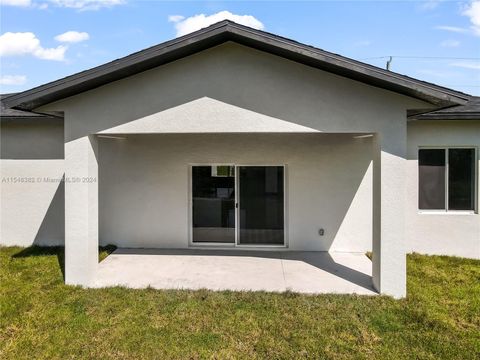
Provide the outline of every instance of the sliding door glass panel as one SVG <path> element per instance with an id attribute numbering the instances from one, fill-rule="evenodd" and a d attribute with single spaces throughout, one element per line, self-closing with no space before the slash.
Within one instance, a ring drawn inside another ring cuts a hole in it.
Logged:
<path id="1" fill-rule="evenodd" d="M 239 220 L 240 224 L 239 231 L 239 245 L 284 245 L 284 168 L 280 166 L 242 166 L 238 168 L 239 174 Z"/>
<path id="2" fill-rule="evenodd" d="M 419 152 L 419 209 L 445 209 L 445 149 L 421 149 Z"/>
<path id="3" fill-rule="evenodd" d="M 193 233 L 192 241 L 195 243 L 235 243 L 235 166 L 192 166 L 192 179 Z"/>
<path id="4" fill-rule="evenodd" d="M 448 149 L 448 161 L 449 175 L 448 188 L 449 210 L 474 210 L 474 198 L 475 176 L 474 172 L 475 166 L 475 153 L 474 149 Z"/>

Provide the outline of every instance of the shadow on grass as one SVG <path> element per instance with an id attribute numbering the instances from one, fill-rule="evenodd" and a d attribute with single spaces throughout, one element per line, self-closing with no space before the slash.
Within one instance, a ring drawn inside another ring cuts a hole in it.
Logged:
<path id="1" fill-rule="evenodd" d="M 64 247 L 58 246 L 46 247 L 34 245 L 33 246 L 25 248 L 11 257 L 16 258 L 23 258 L 41 256 L 48 256 L 55 255 L 57 258 L 58 264 L 61 270 L 63 279 L 65 279 L 65 254 Z"/>
<path id="2" fill-rule="evenodd" d="M 62 273 L 62 276 L 65 281 L 65 248 L 62 246 L 55 246 L 47 247 L 34 245 L 23 249 L 11 257 L 16 258 L 21 258 L 41 256 L 50 256 L 55 255 L 57 258 L 58 264 Z M 99 261 L 101 261 L 116 250 L 116 246 L 112 245 L 107 245 L 99 248 Z"/>
<path id="3" fill-rule="evenodd" d="M 110 245 L 112 244 L 100 247 L 99 248 L 99 262 L 103 261 L 103 260 L 117 249 L 118 248 L 114 245 Z"/>

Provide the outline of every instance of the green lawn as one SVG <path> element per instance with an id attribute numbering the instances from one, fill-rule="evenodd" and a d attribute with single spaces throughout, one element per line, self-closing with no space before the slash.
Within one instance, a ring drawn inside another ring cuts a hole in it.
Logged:
<path id="1" fill-rule="evenodd" d="M 425 359 L 480 359 L 480 261 L 446 257 L 433 257 L 414 255 L 408 256 L 408 298 L 399 301 L 386 297 L 368 297 L 333 295 L 310 296 L 294 294 L 188 291 L 129 290 L 122 288 L 98 289 L 84 289 L 64 285 L 62 273 L 63 248 L 0 248 L 0 359 L 81 358 L 89 359 L 198 358 L 320 358 L 343 359 L 351 358 L 386 359 L 420 358 Z"/>

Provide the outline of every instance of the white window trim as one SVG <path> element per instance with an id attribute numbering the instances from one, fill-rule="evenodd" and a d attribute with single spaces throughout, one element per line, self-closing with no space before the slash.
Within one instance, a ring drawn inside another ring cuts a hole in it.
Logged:
<path id="1" fill-rule="evenodd" d="M 418 189 L 419 183 L 417 180 L 417 209 L 419 214 L 432 215 L 474 215 L 478 214 L 478 197 L 479 193 L 478 189 L 479 185 L 479 168 L 478 164 L 479 158 L 478 150 L 477 146 L 461 145 L 456 146 L 454 145 L 450 145 L 446 146 L 419 146 L 417 153 L 417 161 L 419 162 L 419 154 L 420 150 L 433 149 L 445 150 L 445 209 L 422 209 L 418 208 L 418 200 L 419 194 Z M 448 210 L 448 186 L 449 162 L 448 151 L 451 149 L 474 149 L 474 195 L 474 210 Z M 419 174 L 417 173 L 417 179 L 419 178 Z M 419 163 L 417 166 L 417 171 L 419 167 Z"/>

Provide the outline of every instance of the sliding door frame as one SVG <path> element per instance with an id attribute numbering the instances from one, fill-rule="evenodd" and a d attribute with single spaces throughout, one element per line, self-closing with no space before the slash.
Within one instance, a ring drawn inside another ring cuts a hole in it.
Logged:
<path id="1" fill-rule="evenodd" d="M 235 246 L 239 248 L 287 248 L 287 235 L 286 226 L 287 222 L 286 211 L 287 196 L 286 191 L 287 187 L 286 186 L 286 164 L 235 164 L 235 186 L 236 208 L 236 222 L 235 220 L 236 227 Z M 282 167 L 283 169 L 283 238 L 283 244 L 240 244 L 240 207 L 240 172 L 237 170 L 241 167 Z"/>
<path id="2" fill-rule="evenodd" d="M 191 163 L 188 167 L 188 246 L 195 248 L 229 248 L 244 249 L 253 248 L 257 249 L 284 248 L 288 248 L 289 243 L 288 239 L 287 212 L 288 205 L 287 182 L 287 164 L 272 163 L 268 164 L 262 163 L 258 164 L 254 163 L 232 163 Z M 283 218 L 284 244 L 262 244 L 256 245 L 239 243 L 240 227 L 240 213 L 239 172 L 239 167 L 283 167 Z M 234 166 L 235 170 L 234 188 L 235 194 L 235 243 L 205 242 L 193 242 L 193 188 L 192 169 L 196 166 Z"/>

